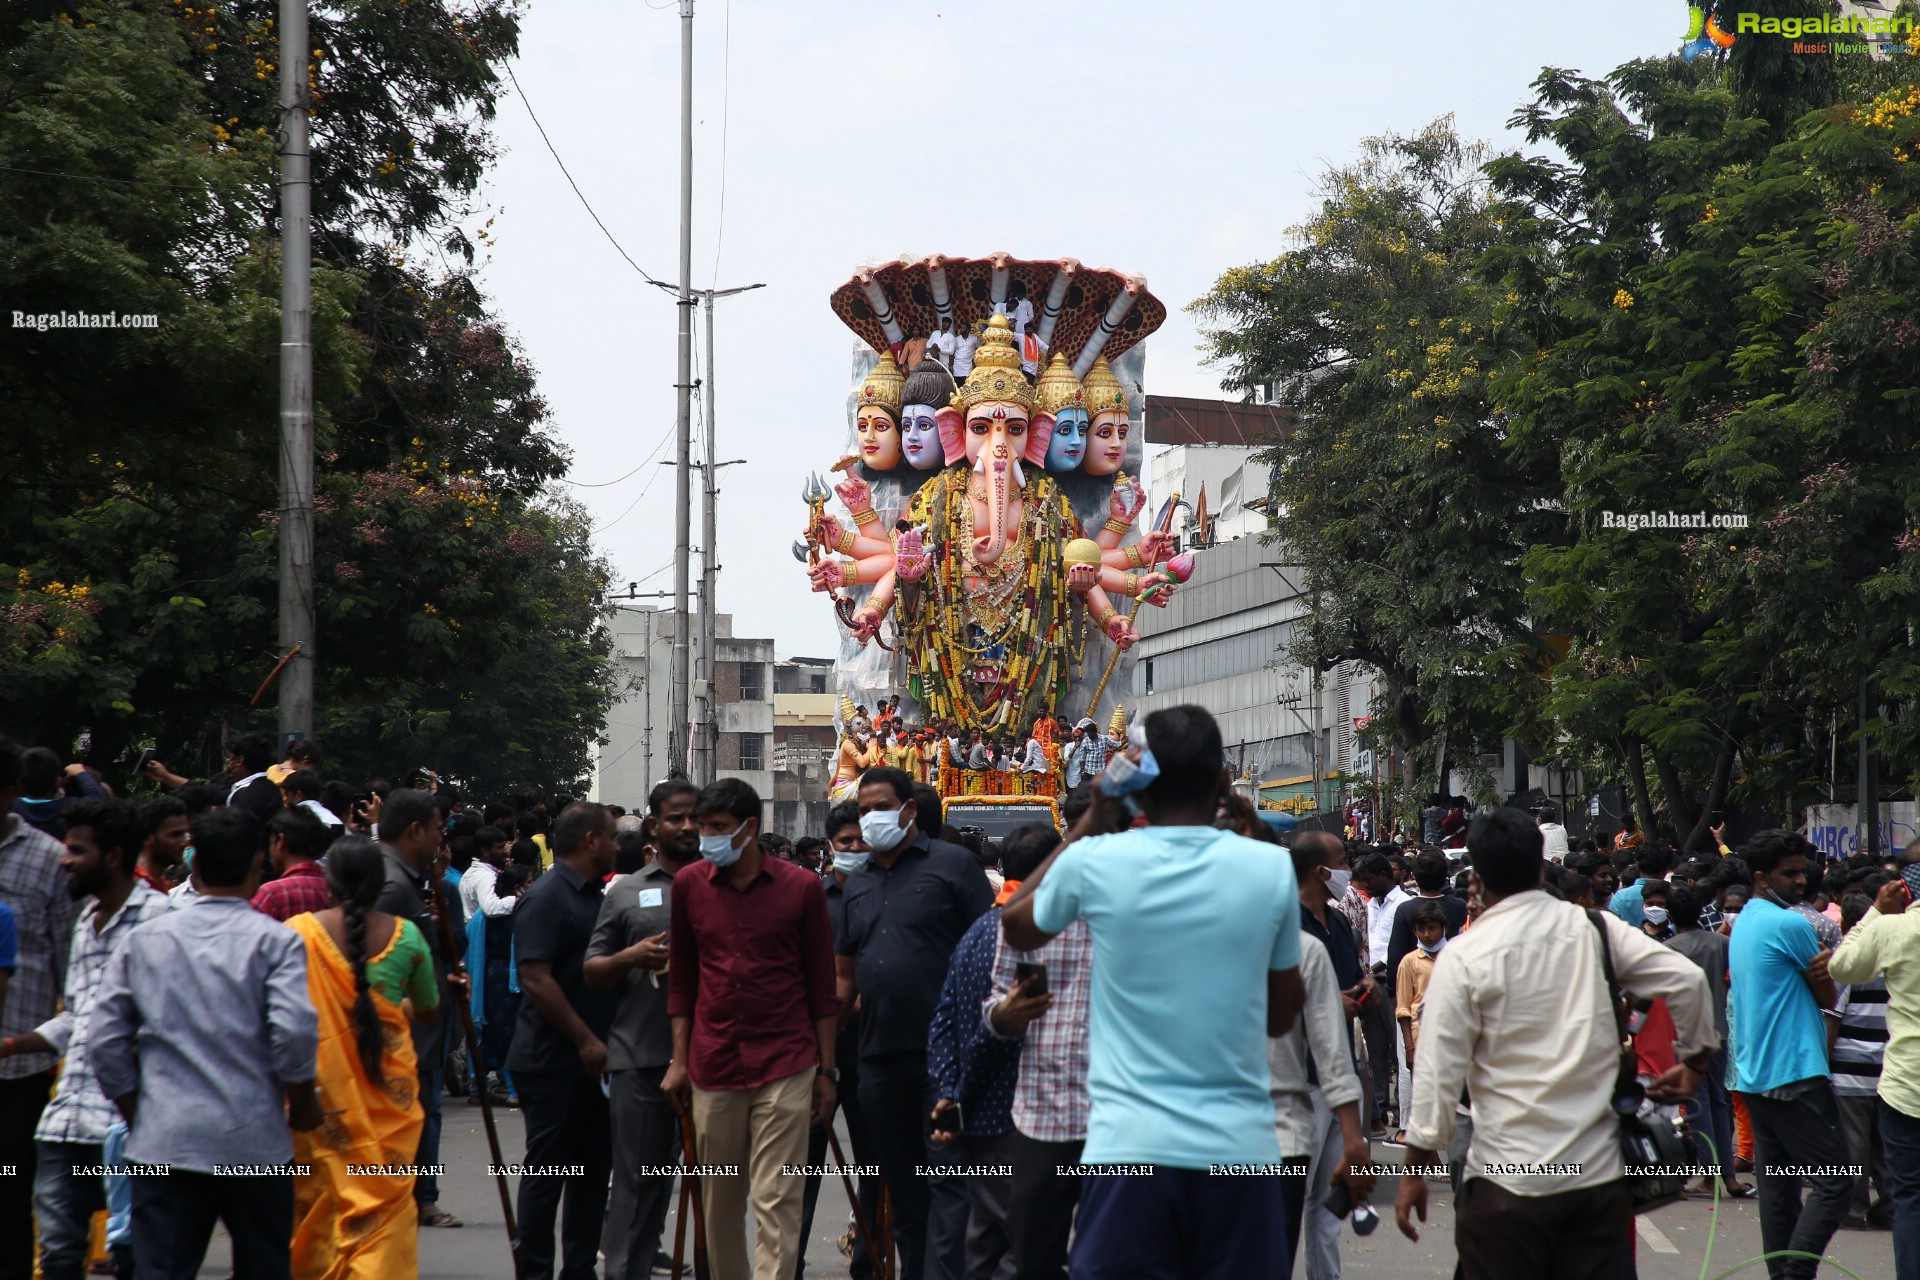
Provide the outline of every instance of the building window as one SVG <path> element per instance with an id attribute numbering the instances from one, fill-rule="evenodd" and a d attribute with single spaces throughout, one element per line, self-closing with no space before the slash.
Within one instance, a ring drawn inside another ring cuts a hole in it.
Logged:
<path id="1" fill-rule="evenodd" d="M 817 694 L 826 693 L 826 675 L 822 672 L 816 672 L 811 675 L 811 692 Z"/>
<path id="2" fill-rule="evenodd" d="M 759 771 L 765 768 L 764 759 L 764 736 L 757 734 L 740 734 L 738 740 L 738 768 L 742 771 Z"/>
<path id="3" fill-rule="evenodd" d="M 765 701 L 764 663 L 741 662 L 739 666 L 739 700 L 745 702 Z"/>

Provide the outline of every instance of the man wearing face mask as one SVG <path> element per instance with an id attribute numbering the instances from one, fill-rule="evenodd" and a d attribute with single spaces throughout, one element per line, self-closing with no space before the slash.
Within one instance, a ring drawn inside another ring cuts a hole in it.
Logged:
<path id="1" fill-rule="evenodd" d="M 1295 836 L 1292 847 L 1296 867 L 1312 864 L 1311 872 L 1299 876 L 1300 931 L 1324 944 L 1340 989 L 1348 1045 L 1352 1042 L 1352 1021 L 1367 1004 L 1380 998 L 1376 987 L 1364 979 L 1358 945 L 1345 914 L 1329 905 L 1345 893 L 1351 878 L 1344 841 L 1329 832 L 1315 831 Z M 1317 1073 L 1308 1088 L 1313 1108 L 1314 1132 L 1308 1136 L 1309 1186 L 1319 1193 L 1327 1186 L 1333 1172 L 1352 1155 L 1347 1139 L 1359 1137 L 1358 1127 L 1349 1135 L 1322 1094 Z M 1309 1194 L 1302 1218 L 1300 1243 L 1309 1280 L 1337 1280 L 1340 1271 L 1340 1232 L 1342 1220 L 1321 1208 L 1322 1194 Z"/>
<path id="2" fill-rule="evenodd" d="M 582 970 L 587 986 L 620 993 L 606 1043 L 613 1150 L 613 1168 L 604 1242 L 606 1280 L 646 1280 L 656 1259 L 674 1182 L 672 1174 L 657 1172 L 673 1165 L 679 1137 L 674 1111 L 660 1087 L 673 1050 L 664 971 L 668 963 L 672 885 L 679 870 L 699 860 L 699 834 L 693 814 L 697 788 L 682 780 L 657 784 L 648 798 L 648 822 L 654 858 L 638 871 L 617 878 L 606 888 Z"/>
<path id="3" fill-rule="evenodd" d="M 861 816 L 857 802 L 846 801 L 829 810 L 825 828 L 831 862 L 825 881 L 828 915 L 836 943 L 845 933 L 845 883 L 868 863 L 870 852 L 860 836 Z M 835 1052 L 840 1074 L 837 1093 L 849 1140 L 848 1158 L 857 1165 L 870 1162 L 871 1150 L 865 1117 L 858 1100 L 858 1003 L 838 1033 Z M 811 1171 L 807 1177 L 800 1240 L 811 1239 L 820 1179 L 818 1171 L 829 1155 L 827 1123 L 811 1130 L 807 1163 Z M 866 1240 L 854 1231 L 848 1271 L 853 1280 L 870 1280 L 873 1270 Z M 861 1175 L 857 1190 L 863 1219 L 871 1226 L 876 1220 L 880 1179 Z M 804 1273 L 797 1269 L 795 1280 Z"/>
<path id="4" fill-rule="evenodd" d="M 702 789 L 693 805 L 702 861 L 684 868 L 675 877 L 671 907 L 668 1011 L 672 1019 L 673 1053 L 661 1089 L 683 1111 L 691 1108 L 700 1165 L 742 1168 L 745 1173 L 701 1178 L 713 1270 L 718 1280 L 744 1280 L 748 1273 L 743 1217 L 750 1197 L 758 1226 L 753 1280 L 789 1280 L 798 1264 L 805 1183 L 784 1170 L 806 1162 L 809 1128 L 826 1123 L 836 1103 L 836 1034 L 840 1009 L 834 993 L 832 932 L 820 877 L 766 853 L 760 842 L 763 802 L 747 783 L 729 777 Z"/>
<path id="5" fill-rule="evenodd" d="M 839 998 L 846 1018 L 858 997 L 860 1014 L 860 1094 L 875 1154 L 892 1197 L 895 1234 L 901 1257 L 901 1280 L 958 1280 L 964 1256 L 967 1203 L 964 1190 L 945 1177 L 930 1183 L 916 1174 L 916 1166 L 938 1162 L 927 1138 L 934 1100 L 927 1072 L 928 1033 L 953 950 L 970 925 L 992 905 L 993 892 L 977 860 L 963 847 L 930 838 L 921 823 L 938 824 L 939 814 L 920 815 L 911 780 L 899 770 L 878 767 L 863 774 L 858 793 L 862 837 L 873 856 L 845 885 L 845 925 L 836 945 Z M 930 1242 L 929 1215 L 937 1199 L 939 1211 L 937 1238 Z"/>

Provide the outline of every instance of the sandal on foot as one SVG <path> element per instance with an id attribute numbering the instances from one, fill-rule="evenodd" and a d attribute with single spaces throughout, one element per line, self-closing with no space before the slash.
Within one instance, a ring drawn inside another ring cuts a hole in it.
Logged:
<path id="1" fill-rule="evenodd" d="M 446 1228 L 461 1228 L 464 1224 L 457 1217 L 435 1205 L 422 1210 L 419 1219 L 419 1225 L 423 1227 Z"/>

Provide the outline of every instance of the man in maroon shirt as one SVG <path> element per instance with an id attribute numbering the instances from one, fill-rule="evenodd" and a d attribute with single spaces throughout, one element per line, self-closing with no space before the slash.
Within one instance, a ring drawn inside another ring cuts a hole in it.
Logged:
<path id="1" fill-rule="evenodd" d="M 319 818 L 304 808 L 283 809 L 268 821 L 269 853 L 277 878 L 261 886 L 251 901 L 254 908 L 283 922 L 297 915 L 325 910 L 333 904 L 319 860 L 331 843 L 331 833 Z"/>
<path id="2" fill-rule="evenodd" d="M 660 1088 L 683 1111 L 691 1106 L 700 1165 L 743 1167 L 746 1174 L 702 1179 L 711 1260 L 719 1280 L 740 1280 L 748 1274 L 744 1227 L 745 1202 L 751 1191 L 758 1232 L 753 1280 L 790 1280 L 796 1271 L 805 1179 L 788 1175 L 783 1166 L 805 1165 L 810 1127 L 827 1122 L 836 1101 L 835 1043 L 838 1017 L 832 935 L 824 890 L 818 875 L 766 854 L 759 843 L 762 802 L 752 788 L 738 779 L 721 779 L 702 790 L 694 804 L 703 861 L 684 867 L 675 877 L 670 905 L 668 1012 L 672 1022 L 673 1056 Z"/>

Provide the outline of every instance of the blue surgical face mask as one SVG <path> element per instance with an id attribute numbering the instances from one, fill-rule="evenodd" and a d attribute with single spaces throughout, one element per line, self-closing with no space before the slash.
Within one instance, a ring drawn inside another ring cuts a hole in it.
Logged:
<path id="1" fill-rule="evenodd" d="M 852 875 L 866 866 L 871 856 L 870 852 L 866 850 L 848 852 L 836 851 L 832 857 L 833 869 L 844 874 Z"/>
<path id="2" fill-rule="evenodd" d="M 728 867 L 737 862 L 742 855 L 743 846 L 736 846 L 734 842 L 744 829 L 744 822 L 731 833 L 716 835 L 701 834 L 700 839 L 700 852 L 703 858 L 718 867 Z"/>
<path id="3" fill-rule="evenodd" d="M 1447 945 L 1448 939 L 1443 937 L 1438 941 L 1431 944 L 1423 941 L 1417 942 L 1420 949 L 1429 955 L 1437 955 Z"/>

